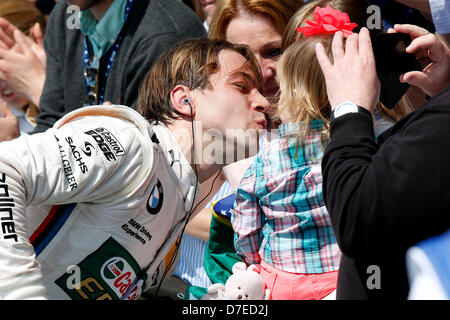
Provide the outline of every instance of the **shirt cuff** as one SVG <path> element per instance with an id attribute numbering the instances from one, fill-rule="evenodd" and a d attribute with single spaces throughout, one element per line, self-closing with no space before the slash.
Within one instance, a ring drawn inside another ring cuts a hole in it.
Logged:
<path id="1" fill-rule="evenodd" d="M 370 115 L 362 113 L 349 113 L 335 119 L 335 120 L 331 122 L 330 134 L 330 138 L 333 139 L 337 137 L 347 137 L 351 138 L 364 137 L 369 137 L 375 140 L 374 134 L 374 130 L 372 117 Z"/>

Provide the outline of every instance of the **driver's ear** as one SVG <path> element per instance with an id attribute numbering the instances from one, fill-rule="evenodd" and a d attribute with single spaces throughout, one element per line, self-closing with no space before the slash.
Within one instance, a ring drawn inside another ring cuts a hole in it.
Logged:
<path id="1" fill-rule="evenodd" d="M 192 92 L 189 87 L 182 85 L 178 85 L 173 89 L 171 91 L 170 96 L 170 100 L 173 107 L 179 114 L 189 117 L 195 117 L 195 106 L 190 96 L 191 92 Z"/>

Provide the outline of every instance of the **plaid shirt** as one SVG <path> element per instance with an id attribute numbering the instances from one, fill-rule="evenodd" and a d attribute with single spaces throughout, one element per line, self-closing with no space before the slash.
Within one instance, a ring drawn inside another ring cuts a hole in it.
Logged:
<path id="1" fill-rule="evenodd" d="M 320 133 L 324 122 L 314 119 L 311 123 L 311 128 L 295 158 L 297 132 L 300 127 L 295 123 L 284 123 L 279 128 L 279 138 L 273 140 L 264 146 L 249 169 L 245 174 L 237 191 L 234 210 L 231 219 L 235 235 L 235 245 L 237 253 L 249 264 L 259 263 L 261 259 L 278 269 L 293 273 L 323 273 L 337 270 L 341 255 L 322 196 L 321 160 L 323 155 Z"/>

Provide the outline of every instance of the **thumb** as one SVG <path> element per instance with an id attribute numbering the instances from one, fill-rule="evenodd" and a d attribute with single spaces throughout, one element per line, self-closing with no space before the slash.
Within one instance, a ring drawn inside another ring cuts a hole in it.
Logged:
<path id="1" fill-rule="evenodd" d="M 16 117 L 11 108 L 5 100 L 1 99 L 0 100 L 0 112 L 3 116 L 5 118 L 9 118 Z"/>
<path id="2" fill-rule="evenodd" d="M 405 82 L 413 86 L 419 87 L 421 89 L 427 94 L 430 95 L 430 93 L 428 89 L 431 85 L 431 81 L 428 75 L 423 72 L 417 71 L 412 71 L 401 75 L 399 80 L 403 83 Z"/>

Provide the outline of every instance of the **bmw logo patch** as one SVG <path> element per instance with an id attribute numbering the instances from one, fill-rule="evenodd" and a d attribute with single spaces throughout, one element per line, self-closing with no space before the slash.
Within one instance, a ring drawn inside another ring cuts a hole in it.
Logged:
<path id="1" fill-rule="evenodd" d="M 158 179 L 157 182 L 153 187 L 150 195 L 147 202 L 147 210 L 150 214 L 155 215 L 160 211 L 162 206 L 163 200 L 163 194 L 164 196 L 163 188 L 161 183 Z"/>

